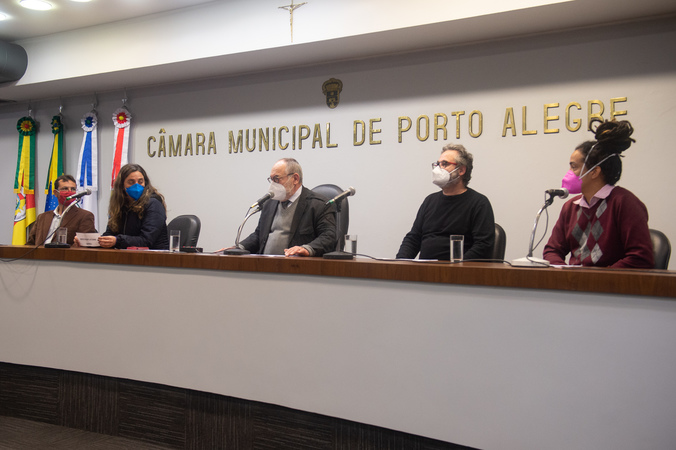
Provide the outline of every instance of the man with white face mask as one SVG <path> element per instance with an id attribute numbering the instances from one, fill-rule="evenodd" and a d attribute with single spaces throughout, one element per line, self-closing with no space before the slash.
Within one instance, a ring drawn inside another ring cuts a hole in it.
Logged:
<path id="1" fill-rule="evenodd" d="M 320 256 L 335 249 L 336 245 L 335 223 L 336 213 L 334 205 L 325 206 L 327 199 L 302 186 L 303 177 L 301 165 L 294 158 L 285 158 L 276 162 L 272 169 L 268 180 L 271 184 L 271 191 L 275 193 L 274 199 L 267 201 L 263 206 L 257 228 L 253 233 L 240 243 L 240 247 L 256 254 L 266 254 L 292 256 Z"/>
<path id="2" fill-rule="evenodd" d="M 561 184 L 573 194 L 580 194 L 564 204 L 551 236 L 544 250 L 544 258 L 552 264 L 563 265 L 569 253 L 569 265 L 600 266 L 642 268 L 654 268 L 654 258 L 648 223 L 648 212 L 646 207 L 632 192 L 615 185 L 620 178 L 622 170 L 620 154 L 631 146 L 633 129 L 628 121 L 605 121 L 597 127 L 595 133 L 596 141 L 587 141 L 579 145 L 570 157 L 570 169 Z"/>
<path id="3" fill-rule="evenodd" d="M 419 210 L 411 230 L 404 238 L 396 257 L 403 259 L 413 259 L 419 254 L 420 259 L 433 259 L 446 260 L 450 259 L 450 235 L 464 235 L 464 259 L 490 259 L 492 254 L 495 234 L 495 227 L 492 206 L 485 196 L 468 187 L 473 167 L 473 156 L 461 145 L 448 144 L 444 147 L 437 162 L 432 164 L 433 183 L 442 189 L 426 197 Z"/>

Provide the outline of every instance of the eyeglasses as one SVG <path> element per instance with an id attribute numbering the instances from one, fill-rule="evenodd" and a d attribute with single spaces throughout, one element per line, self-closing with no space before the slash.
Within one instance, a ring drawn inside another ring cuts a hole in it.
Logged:
<path id="1" fill-rule="evenodd" d="M 269 183 L 273 182 L 276 183 L 280 183 L 281 180 L 290 176 L 294 174 L 295 173 L 289 173 L 282 177 L 276 176 L 266 178 Z"/>
<path id="2" fill-rule="evenodd" d="M 458 164 L 454 162 L 443 161 L 439 161 L 432 163 L 432 165 L 433 168 L 440 167 L 444 168 L 444 169 L 451 165 L 457 166 Z"/>

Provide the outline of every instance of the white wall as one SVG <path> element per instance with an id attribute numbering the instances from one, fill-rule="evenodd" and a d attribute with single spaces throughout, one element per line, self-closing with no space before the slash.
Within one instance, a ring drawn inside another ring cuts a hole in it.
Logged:
<path id="1" fill-rule="evenodd" d="M 573 133 L 564 127 L 565 104 L 578 101 L 584 109 L 575 115 L 585 120 L 587 101 L 601 100 L 609 117 L 610 98 L 627 97 L 627 101 L 617 104 L 634 126 L 637 143 L 625 152 L 623 177 L 618 184 L 631 190 L 648 205 L 651 227 L 661 229 L 676 243 L 676 218 L 668 199 L 676 197 L 671 175 L 676 163 L 670 129 L 676 118 L 676 62 L 663 52 L 676 43 L 676 32 L 653 26 L 633 26 L 602 34 L 591 31 L 554 35 L 348 63 L 341 63 L 244 77 L 174 85 L 127 92 L 132 116 L 132 160 L 146 167 L 153 183 L 167 198 L 169 218 L 190 212 L 200 215 L 203 227 L 199 245 L 210 251 L 231 244 L 248 206 L 267 190 L 266 178 L 273 163 L 281 157 L 296 157 L 304 168 L 306 187 L 328 182 L 358 189 L 352 199 L 350 231 L 359 235 L 359 253 L 393 258 L 424 196 L 434 191 L 429 168 L 445 141 L 418 141 L 414 127 L 397 143 L 397 118 L 446 113 L 452 122 L 454 111 L 463 111 L 460 139 L 455 139 L 451 121 L 448 141 L 463 143 L 476 158 L 471 187 L 487 195 L 492 202 L 497 222 L 503 225 L 508 235 L 506 259 L 525 256 L 535 214 L 543 202 L 543 190 L 560 186 L 573 146 L 594 136 L 583 128 Z M 331 140 L 338 148 L 311 148 L 311 139 L 304 142 L 304 149 L 228 154 L 228 132 L 241 129 L 322 124 L 331 122 Z M 0 228 L 0 242 L 10 243 L 14 197 L 12 191 L 18 138 L 15 122 L 26 113 L 26 104 L 6 107 L 0 112 L 0 148 L 5 159 L 0 175 L 4 188 L 0 194 L 0 205 L 6 225 Z M 172 136 L 215 132 L 217 155 L 150 158 L 145 148 L 149 136 L 159 138 L 160 127 Z M 121 105 L 122 92 L 99 95 L 101 158 L 100 212 L 108 209 L 105 189 L 109 184 L 113 141 L 112 112 Z M 67 171 L 74 173 L 81 140 L 80 117 L 91 108 L 92 98 L 63 98 L 66 121 Z M 38 187 L 43 186 L 52 144 L 49 120 L 58 110 L 59 101 L 38 102 L 33 111 L 42 126 L 38 142 Z M 353 121 L 380 118 L 379 145 L 352 145 Z M 332 76 L 344 82 L 340 106 L 334 110 L 327 109 L 320 85 Z M 475 139 L 468 134 L 467 117 L 473 109 L 483 112 L 483 134 Z M 514 107 L 518 135 L 502 137 L 505 108 Z M 560 132 L 544 134 L 543 105 L 558 102 L 560 107 L 549 112 L 561 117 L 549 125 Z M 521 106 L 528 107 L 527 128 L 538 134 L 521 136 Z M 557 201 L 550 210 L 550 230 L 563 202 Z M 38 209 L 44 209 L 44 194 L 39 195 Z M 244 233 L 252 231 L 256 221 L 252 218 Z"/>

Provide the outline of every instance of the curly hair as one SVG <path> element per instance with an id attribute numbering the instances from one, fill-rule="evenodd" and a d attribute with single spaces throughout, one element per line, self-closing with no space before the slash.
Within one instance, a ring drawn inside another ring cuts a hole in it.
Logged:
<path id="1" fill-rule="evenodd" d="M 467 151 L 463 145 L 459 144 L 446 144 L 442 149 L 441 154 L 452 150 L 457 152 L 457 155 L 455 159 L 455 162 L 462 166 L 466 167 L 466 172 L 462 177 L 465 187 L 468 185 L 471 179 L 473 166 L 473 155 Z"/>
<path id="2" fill-rule="evenodd" d="M 153 187 L 145 170 L 139 164 L 127 164 L 121 168 L 114 182 L 109 205 L 108 216 L 108 226 L 113 233 L 118 233 L 122 225 L 123 218 L 123 214 L 130 211 L 136 213 L 141 219 L 149 201 L 153 197 L 159 199 L 166 211 L 166 204 L 163 196 Z M 126 192 L 124 185 L 126 179 L 132 172 L 140 172 L 144 178 L 145 184 L 145 188 L 141 196 L 138 200 L 133 200 Z"/>
<path id="3" fill-rule="evenodd" d="M 630 122 L 625 120 L 621 121 L 602 121 L 599 119 L 593 119 L 592 124 L 599 122 L 594 132 L 596 141 L 585 141 L 576 148 L 586 159 L 585 167 L 588 169 L 598 164 L 601 169 L 604 179 L 607 184 L 614 185 L 619 181 L 622 171 L 621 153 L 630 147 L 635 140 L 631 137 L 634 130 Z M 618 157 L 610 157 L 614 155 Z"/>

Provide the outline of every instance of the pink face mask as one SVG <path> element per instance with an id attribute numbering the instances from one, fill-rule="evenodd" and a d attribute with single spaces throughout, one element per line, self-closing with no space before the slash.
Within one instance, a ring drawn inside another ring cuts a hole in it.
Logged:
<path id="1" fill-rule="evenodd" d="M 570 194 L 577 194 L 581 193 L 582 180 L 574 173 L 571 168 L 565 175 L 562 180 L 562 187 L 568 189 Z"/>

